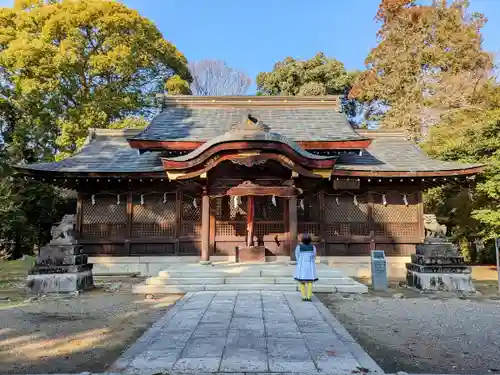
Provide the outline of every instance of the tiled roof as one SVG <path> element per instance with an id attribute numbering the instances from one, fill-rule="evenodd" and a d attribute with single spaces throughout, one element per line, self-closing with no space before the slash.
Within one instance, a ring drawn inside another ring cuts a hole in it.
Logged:
<path id="1" fill-rule="evenodd" d="M 126 139 L 136 134 L 138 130 L 106 130 L 98 129 L 80 152 L 74 156 L 60 162 L 32 164 L 19 167 L 32 170 L 77 173 L 126 173 L 159 172 L 163 170 L 159 152 L 148 152 L 141 154 L 137 150 L 130 147 Z M 461 164 L 453 162 L 443 162 L 429 157 L 417 146 L 405 139 L 404 135 L 380 132 L 360 132 L 360 136 L 372 138 L 372 142 L 368 149 L 364 151 L 362 156 L 356 153 L 339 155 L 336 163 L 335 170 L 387 172 L 448 171 L 473 168 L 481 165 L 475 164 Z"/>
<path id="2" fill-rule="evenodd" d="M 336 169 L 358 171 L 410 172 L 441 171 L 448 171 L 466 169 L 481 166 L 480 164 L 463 164 L 452 162 L 441 161 L 430 157 L 419 147 L 406 139 L 404 133 L 400 132 L 368 131 L 359 131 L 360 135 L 373 139 L 370 145 L 361 155 L 353 153 L 340 155 L 337 160 Z"/>
<path id="3" fill-rule="evenodd" d="M 259 120 L 269 126 L 272 132 L 281 134 L 295 141 L 314 141 L 353 140 L 362 138 L 355 132 L 344 114 L 339 111 L 338 99 L 330 97 L 321 98 L 297 97 L 165 97 L 163 110 L 151 123 L 146 129 L 133 138 L 137 140 L 170 141 L 207 141 L 223 134 L 244 115 L 250 113 Z"/>
<path id="4" fill-rule="evenodd" d="M 68 172 L 74 173 L 109 172 L 113 173 L 142 172 L 159 172 L 163 170 L 158 152 L 147 152 L 140 155 L 138 150 L 130 148 L 126 139 L 131 136 L 135 135 L 140 130 L 136 129 L 113 130 L 97 129 L 92 131 L 86 144 L 80 152 L 71 157 L 59 162 L 46 163 L 42 163 L 20 166 L 22 168 L 43 171 Z"/>

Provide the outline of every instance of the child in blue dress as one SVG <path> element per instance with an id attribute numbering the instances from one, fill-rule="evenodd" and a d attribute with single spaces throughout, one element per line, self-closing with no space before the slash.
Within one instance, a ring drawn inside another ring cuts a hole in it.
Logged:
<path id="1" fill-rule="evenodd" d="M 299 282 L 299 286 L 303 301 L 311 301 L 312 295 L 312 283 L 318 280 L 316 272 L 315 257 L 316 259 L 316 250 L 315 246 L 311 244 L 311 236 L 308 234 L 302 234 L 301 243 L 298 244 L 295 250 L 296 259 L 297 263 L 294 278 Z"/>

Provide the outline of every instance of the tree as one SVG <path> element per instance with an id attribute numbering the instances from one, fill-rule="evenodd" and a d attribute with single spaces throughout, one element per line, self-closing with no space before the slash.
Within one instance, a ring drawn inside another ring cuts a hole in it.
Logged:
<path id="1" fill-rule="evenodd" d="M 168 94 L 173 95 L 191 95 L 192 92 L 188 83 L 178 75 L 174 75 L 169 79 L 167 81 L 165 87 Z"/>
<path id="2" fill-rule="evenodd" d="M 485 171 L 470 187 L 448 186 L 434 189 L 428 193 L 428 207 L 435 212 L 449 216 L 453 237 L 463 244 L 462 248 L 465 255 L 469 254 L 469 249 L 467 245 L 471 238 L 482 236 L 487 239 L 500 237 L 500 85 L 492 80 L 486 85 L 478 90 L 478 95 L 484 105 L 484 109 L 465 108 L 450 113 L 443 117 L 440 122 L 431 129 L 428 140 L 423 144 L 425 150 L 434 156 L 444 160 L 451 160 L 468 163 L 480 163 L 486 166 Z M 469 256 L 474 261 L 474 253 Z M 489 261 L 495 258 L 491 255 Z"/>
<path id="3" fill-rule="evenodd" d="M 16 2 L 15 8 L 0 8 L 0 80 L 2 87 L 0 97 L 7 98 L 16 109 L 27 119 L 26 124 L 31 132 L 37 133 L 35 142 L 26 140 L 27 147 L 46 147 L 53 151 L 57 148 L 60 158 L 70 154 L 81 146 L 90 127 L 105 128 L 115 121 L 131 115 L 140 115 L 146 113 L 153 102 L 153 93 L 163 90 L 166 80 L 176 74 L 182 80 L 191 81 L 186 59 L 173 44 L 165 40 L 153 23 L 119 2 L 102 0 L 63 1 L 23 0 Z M 17 130 L 23 133 L 21 125 Z"/>
<path id="4" fill-rule="evenodd" d="M 308 96 L 335 95 L 339 95 L 343 96 L 343 108 L 350 120 L 354 123 L 354 118 L 363 110 L 357 101 L 347 99 L 346 96 L 358 73 L 346 71 L 344 64 L 336 59 L 327 57 L 322 53 L 317 53 L 314 57 L 308 60 L 299 60 L 289 57 L 275 64 L 272 72 L 262 72 L 258 74 L 256 82 L 259 95 Z"/>
<path id="5" fill-rule="evenodd" d="M 438 122 L 446 113 L 456 111 L 466 107 L 476 107 L 481 105 L 477 92 L 489 79 L 492 69 L 492 56 L 481 49 L 482 39 L 480 31 L 486 21 L 483 15 L 476 13 L 471 15 L 467 14 L 468 2 L 464 0 L 450 2 L 446 0 L 435 0 L 431 6 L 418 5 L 412 0 L 382 0 L 376 18 L 382 24 L 378 34 L 379 44 L 371 51 L 366 60 L 366 71 L 359 75 L 350 93 L 350 97 L 370 104 L 370 114 L 373 119 L 381 120 L 380 125 L 386 127 L 401 127 L 406 129 L 417 137 L 426 133 L 428 128 Z"/>
<path id="6" fill-rule="evenodd" d="M 76 151 L 84 141 L 90 127 L 110 128 L 143 127 L 146 122 L 142 115 L 147 114 L 154 101 L 154 92 L 163 91 L 166 80 L 176 75 L 177 84 L 191 81 L 186 59 L 173 45 L 165 40 L 151 22 L 118 2 L 102 0 L 17 0 L 13 8 L 0 8 L 0 241 L 0 245 L 6 241 L 15 245 L 11 252 L 14 257 L 31 252 L 35 246 L 44 244 L 50 239 L 50 227 L 66 213 L 74 212 L 75 201 L 60 189 L 14 177 L 11 165 L 22 162 L 51 161 L 56 156 L 63 157 Z"/>
<path id="7" fill-rule="evenodd" d="M 272 72 L 262 72 L 257 75 L 257 89 L 261 94 L 266 95 L 314 96 L 344 94 L 346 89 L 352 84 L 355 74 L 347 72 L 345 69 L 344 64 L 335 59 L 326 57 L 323 53 L 319 53 L 309 60 L 298 60 L 291 57 L 287 57 L 282 61 L 275 64 Z"/>
<path id="8" fill-rule="evenodd" d="M 201 61 L 190 63 L 189 68 L 193 78 L 191 85 L 191 90 L 193 95 L 207 96 L 230 95 L 244 95 L 247 91 L 251 83 L 251 79 L 244 73 L 228 66 L 224 61 L 218 60 L 201 60 Z"/>

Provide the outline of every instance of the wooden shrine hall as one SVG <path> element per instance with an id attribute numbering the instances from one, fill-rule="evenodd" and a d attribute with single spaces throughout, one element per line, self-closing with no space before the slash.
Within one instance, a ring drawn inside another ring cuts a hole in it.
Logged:
<path id="1" fill-rule="evenodd" d="M 46 182 L 78 191 L 76 231 L 86 253 L 92 256 L 129 257 L 173 257 L 207 262 L 216 259 L 262 260 L 293 256 L 293 249 L 300 233 L 311 234 L 321 257 L 367 256 L 371 247 L 383 250 L 390 256 L 408 256 L 424 238 L 422 191 L 432 185 L 465 181 L 481 171 L 481 166 L 433 160 L 406 138 L 404 133 L 395 131 L 371 131 L 354 129 L 341 111 L 338 97 L 277 97 L 255 96 L 225 97 L 161 96 L 161 111 L 145 129 L 106 130 L 93 128 L 84 147 L 72 157 L 58 162 L 19 166 L 18 170 L 27 178 Z"/>

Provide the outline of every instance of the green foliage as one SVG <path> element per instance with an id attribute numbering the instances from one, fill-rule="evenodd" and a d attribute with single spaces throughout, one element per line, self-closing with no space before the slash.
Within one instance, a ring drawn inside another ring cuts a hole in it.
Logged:
<path id="1" fill-rule="evenodd" d="M 335 59 L 326 57 L 323 53 L 319 53 L 309 60 L 297 60 L 291 57 L 288 57 L 282 61 L 275 64 L 274 69 L 270 72 L 262 72 L 258 74 L 256 82 L 258 91 L 266 95 L 288 95 L 292 96 L 299 95 L 327 95 L 344 94 L 346 89 L 352 84 L 354 76 L 345 70 L 344 64 Z"/>
<path id="2" fill-rule="evenodd" d="M 381 126 L 405 128 L 417 137 L 430 126 L 439 122 L 441 117 L 451 111 L 466 107 L 475 107 L 478 103 L 477 88 L 482 86 L 492 74 L 492 56 L 481 49 L 482 40 L 480 31 L 486 21 L 481 14 L 467 15 L 468 1 L 436 1 L 431 5 L 418 5 L 413 0 L 382 0 L 377 15 L 377 20 L 381 22 L 381 27 L 378 33 L 379 43 L 370 53 L 365 61 L 367 70 L 359 75 L 350 93 L 350 97 L 371 104 L 370 116 L 381 121 Z"/>
<path id="3" fill-rule="evenodd" d="M 115 121 L 110 124 L 109 127 L 111 129 L 131 129 L 135 128 L 140 129 L 144 128 L 149 125 L 149 121 L 142 117 L 132 116 L 131 116 L 124 119 Z"/>
<path id="4" fill-rule="evenodd" d="M 328 58 L 323 53 L 319 53 L 309 60 L 298 60 L 291 57 L 287 57 L 282 61 L 275 64 L 274 69 L 270 72 L 263 72 L 259 73 L 256 80 L 257 86 L 257 95 L 308 96 L 337 95 L 345 96 L 348 92 L 359 73 L 346 71 L 344 64 L 333 58 Z M 343 98 L 343 110 L 351 120 L 361 112 L 362 108 L 356 100 Z"/>
<path id="5" fill-rule="evenodd" d="M 164 90 L 166 80 L 175 75 L 178 82 L 187 85 L 192 80 L 185 57 L 171 43 L 164 39 L 153 23 L 117 1 L 99 0 L 62 1 L 54 0 L 16 0 L 13 8 L 0 8 L 0 115 L 0 132 L 3 143 L 0 154 L 0 243 L 7 241 L 15 244 L 13 256 L 31 252 L 35 246 L 46 243 L 50 237 L 50 226 L 67 213 L 74 212 L 76 202 L 58 189 L 12 177 L 14 173 L 9 166 L 20 162 L 50 161 L 68 156 L 82 146 L 90 128 L 107 128 L 144 127 L 146 122 L 143 116 L 151 111 L 155 93 Z"/>
<path id="6" fill-rule="evenodd" d="M 485 165 L 485 170 L 470 187 L 445 187 L 432 190 L 428 195 L 428 208 L 439 214 L 449 215 L 455 238 L 468 239 L 479 236 L 488 239 L 500 237 L 500 86 L 494 82 L 490 82 L 477 93 L 483 97 L 484 110 L 478 110 L 467 108 L 451 113 L 443 118 L 439 124 L 432 128 L 428 140 L 423 145 L 424 149 L 432 155 L 441 159 L 469 163 L 480 163 Z"/>
<path id="7" fill-rule="evenodd" d="M 119 2 L 102 0 L 64 1 L 17 1 L 15 8 L 0 8 L 0 62 L 2 69 L 0 79 L 3 84 L 1 96 L 9 99 L 16 108 L 28 117 L 29 128 L 45 134 L 44 146 L 58 149 L 63 157 L 75 152 L 86 137 L 89 127 L 106 128 L 113 122 L 129 116 L 145 113 L 152 102 L 152 94 L 162 90 L 166 80 L 176 73 L 181 80 L 191 81 L 185 57 L 170 42 L 166 41 L 153 23 Z"/>
<path id="8" fill-rule="evenodd" d="M 191 94 L 191 90 L 188 82 L 178 75 L 175 75 L 166 81 L 165 87 L 168 94 L 173 95 L 189 95 Z"/>

